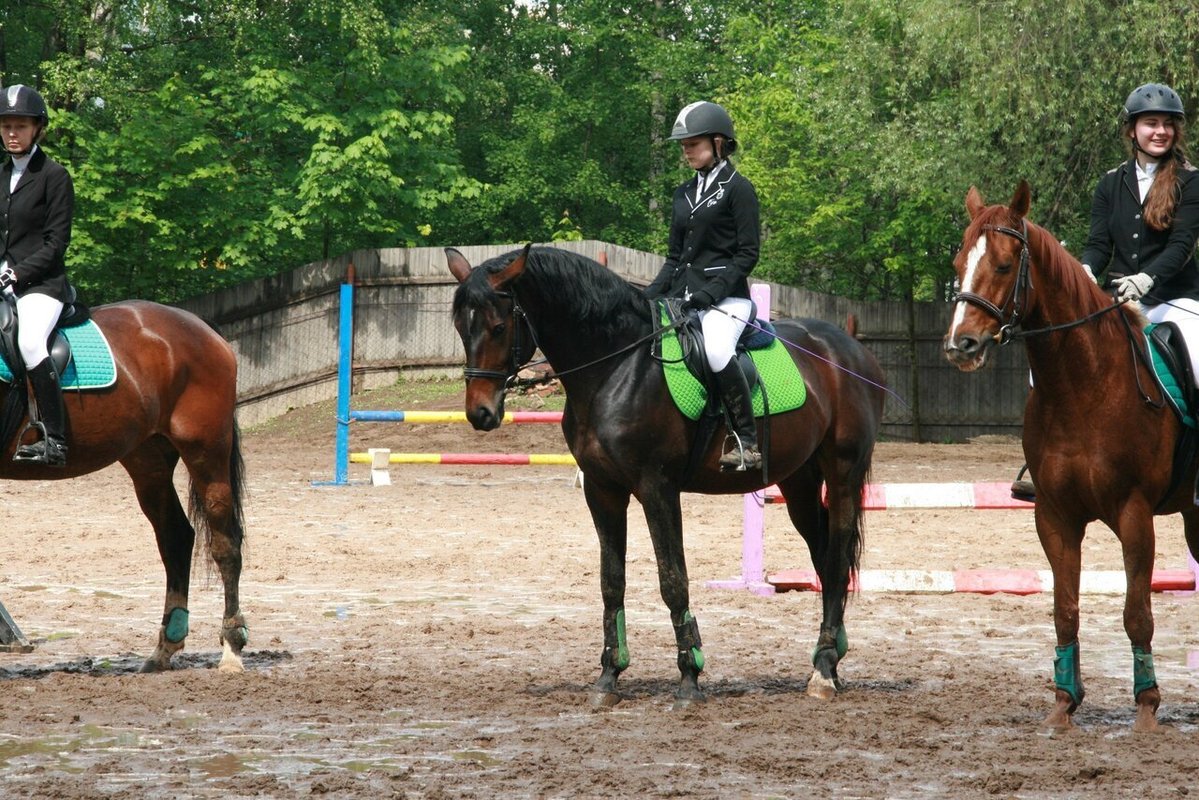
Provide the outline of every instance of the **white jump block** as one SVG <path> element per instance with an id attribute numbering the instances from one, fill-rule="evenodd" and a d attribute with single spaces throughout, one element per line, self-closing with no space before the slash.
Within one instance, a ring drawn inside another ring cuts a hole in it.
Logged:
<path id="1" fill-rule="evenodd" d="M 386 448 L 369 448 L 368 452 L 371 467 L 370 480 L 372 486 L 391 485 L 389 470 L 390 458 L 390 450 Z"/>

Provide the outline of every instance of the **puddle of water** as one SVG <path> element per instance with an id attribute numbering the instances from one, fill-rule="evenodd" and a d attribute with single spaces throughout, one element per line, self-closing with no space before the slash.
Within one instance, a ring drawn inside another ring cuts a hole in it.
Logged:
<path id="1" fill-rule="evenodd" d="M 485 751 L 477 750 L 465 750 L 463 751 L 455 751 L 450 753 L 451 759 L 459 761 L 466 761 L 478 764 L 485 767 L 501 766 L 504 762 L 496 758 Z"/>
<path id="2" fill-rule="evenodd" d="M 75 773 L 84 772 L 87 768 L 70 766 L 69 759 L 71 755 L 85 751 L 108 750 L 116 748 L 135 748 L 141 745 L 142 733 L 131 730 L 120 730 L 91 725 L 82 725 L 75 736 L 48 736 L 35 738 L 19 737 L 0 737 L 0 765 L 7 767 L 13 761 L 32 758 L 38 760 L 49 758 L 56 762 L 56 768 Z"/>
<path id="3" fill-rule="evenodd" d="M 230 778 L 245 774 L 255 772 L 253 768 L 249 767 L 242 756 L 231 754 L 221 754 L 199 760 L 195 763 L 205 775 L 208 780 L 223 778 Z"/>

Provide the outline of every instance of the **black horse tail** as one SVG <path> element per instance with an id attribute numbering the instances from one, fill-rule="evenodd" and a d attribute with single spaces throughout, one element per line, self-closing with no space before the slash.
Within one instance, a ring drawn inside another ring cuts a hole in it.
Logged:
<path id="1" fill-rule="evenodd" d="M 235 418 L 233 422 L 231 451 L 229 461 L 229 482 L 231 494 L 231 508 L 228 522 L 229 528 L 227 534 L 235 547 L 240 549 L 245 539 L 244 510 L 244 500 L 246 495 L 245 474 L 245 467 L 241 449 L 241 440 L 239 428 Z M 197 539 L 197 547 L 202 545 L 207 551 L 211 538 L 211 528 L 207 516 L 204 512 L 204 501 L 194 483 L 190 484 L 188 516 L 193 527 L 200 535 Z"/>

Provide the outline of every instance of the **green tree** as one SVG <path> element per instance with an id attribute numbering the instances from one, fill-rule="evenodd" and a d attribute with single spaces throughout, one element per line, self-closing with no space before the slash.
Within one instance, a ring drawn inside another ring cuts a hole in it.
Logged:
<path id="1" fill-rule="evenodd" d="M 363 247 L 412 245 L 426 240 L 436 208 L 479 190 L 460 168 L 451 133 L 454 107 L 462 100 L 458 72 L 468 57 L 464 43 L 442 17 L 393 0 L 363 0 L 268 4 L 150 0 L 123 5 L 108 25 L 82 25 L 83 46 L 60 50 L 43 62 L 48 97 L 55 107 L 56 152 L 75 174 L 79 201 L 70 260 L 74 278 L 93 300 L 136 295 L 168 300 Z M 59 12 L 77 20 L 93 12 L 67 0 L 59 0 Z"/>

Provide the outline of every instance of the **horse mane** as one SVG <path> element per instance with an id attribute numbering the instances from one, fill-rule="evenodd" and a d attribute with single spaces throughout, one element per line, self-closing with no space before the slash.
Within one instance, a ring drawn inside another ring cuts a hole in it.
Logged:
<path id="1" fill-rule="evenodd" d="M 515 282 L 525 292 L 537 298 L 539 306 L 544 310 L 569 312 L 572 323 L 593 336 L 606 338 L 623 337 L 644 327 L 650 320 L 650 306 L 643 293 L 612 271 L 586 256 L 554 247 L 535 247 L 530 250 L 524 273 Z M 462 285 L 454 301 L 455 310 L 463 303 L 475 306 L 495 294 L 485 276 L 500 271 L 514 260 L 523 251 L 515 250 L 483 262 Z"/>

